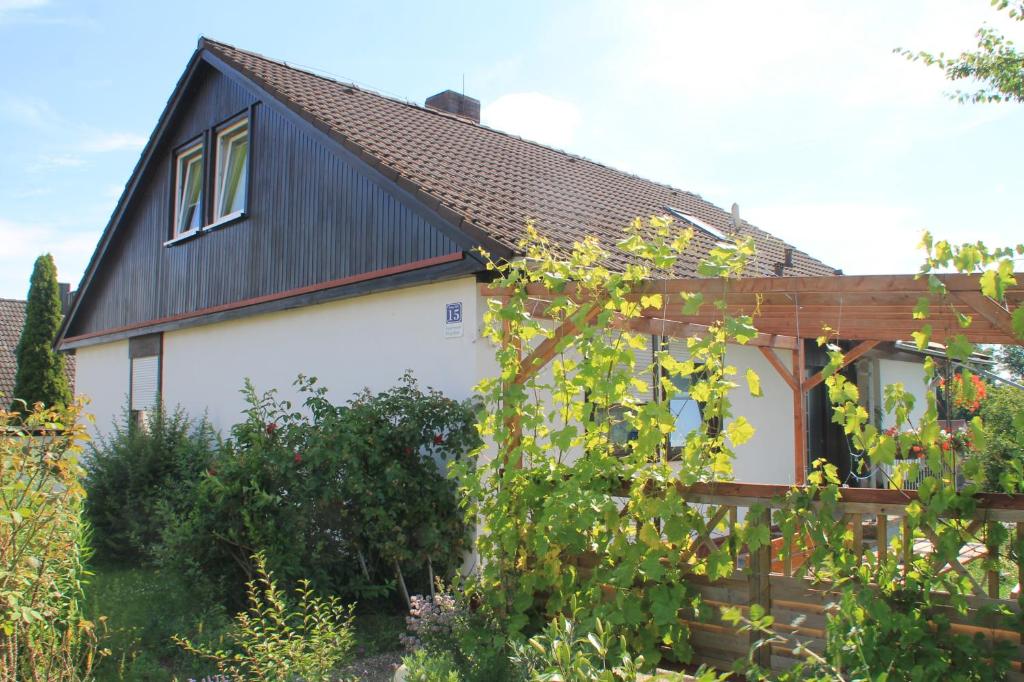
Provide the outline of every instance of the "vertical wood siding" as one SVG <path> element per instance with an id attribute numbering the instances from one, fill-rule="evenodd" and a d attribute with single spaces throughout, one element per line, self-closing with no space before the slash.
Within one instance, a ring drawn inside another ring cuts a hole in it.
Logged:
<path id="1" fill-rule="evenodd" d="M 301 287 L 456 252 L 460 248 L 438 228 L 271 107 L 260 105 L 244 87 L 208 66 L 189 96 L 189 103 L 142 177 L 142 183 L 80 307 L 67 336 L 93 333 Z M 255 103 L 255 113 L 251 133 L 248 214 L 245 219 L 172 246 L 163 246 L 170 233 L 171 209 L 172 149 Z"/>

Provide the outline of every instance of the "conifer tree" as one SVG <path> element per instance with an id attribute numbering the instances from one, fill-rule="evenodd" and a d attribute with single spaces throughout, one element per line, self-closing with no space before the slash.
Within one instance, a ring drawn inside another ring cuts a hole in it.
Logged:
<path id="1" fill-rule="evenodd" d="M 24 327 L 16 350 L 17 366 L 13 399 L 17 401 L 23 400 L 29 407 L 39 401 L 48 406 L 70 403 L 72 397 L 65 371 L 64 357 L 53 349 L 53 345 L 61 323 L 62 311 L 55 264 L 51 254 L 45 254 L 36 259 L 29 289 Z M 16 401 L 12 409 L 20 411 L 24 407 Z"/>

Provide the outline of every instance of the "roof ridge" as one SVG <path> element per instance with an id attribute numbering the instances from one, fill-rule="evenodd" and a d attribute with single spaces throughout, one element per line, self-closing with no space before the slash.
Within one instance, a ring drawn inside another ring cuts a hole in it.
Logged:
<path id="1" fill-rule="evenodd" d="M 223 47 L 293 70 L 336 85 L 351 87 L 364 93 L 384 99 L 434 115 L 442 116 L 456 122 L 508 138 L 518 140 L 527 144 L 602 168 L 622 176 L 635 179 L 665 188 L 671 191 L 699 198 L 706 201 L 701 194 L 697 193 L 610 166 L 594 159 L 517 135 L 443 111 L 431 108 L 413 101 L 350 82 L 312 71 L 312 67 L 305 67 L 270 57 L 260 53 L 202 36 L 200 40 L 200 46 Z"/>

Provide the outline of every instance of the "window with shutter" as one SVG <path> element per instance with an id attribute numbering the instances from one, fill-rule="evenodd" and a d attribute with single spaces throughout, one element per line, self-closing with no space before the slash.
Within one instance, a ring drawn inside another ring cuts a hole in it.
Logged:
<path id="1" fill-rule="evenodd" d="M 142 423 L 146 415 L 154 410 L 160 400 L 161 384 L 161 366 L 162 334 L 152 334 L 129 339 L 130 377 L 129 411 L 136 423 Z"/>

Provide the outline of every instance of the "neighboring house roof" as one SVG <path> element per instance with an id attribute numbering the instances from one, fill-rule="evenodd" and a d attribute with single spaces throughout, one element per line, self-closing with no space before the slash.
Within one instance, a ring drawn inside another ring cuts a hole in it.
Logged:
<path id="1" fill-rule="evenodd" d="M 305 71 L 263 56 L 204 38 L 199 44 L 260 85 L 372 163 L 407 181 L 433 200 L 494 241 L 514 252 L 529 220 L 556 245 L 565 248 L 593 233 L 613 255 L 613 264 L 621 264 L 624 256 L 613 247 L 623 236 L 622 229 L 635 218 L 664 214 L 671 208 L 694 217 L 725 233 L 734 233 L 732 216 L 697 195 L 657 183 L 445 113 L 391 98 Z M 788 244 L 741 219 L 739 234 L 754 236 L 759 256 L 749 275 L 773 275 L 776 263 L 783 263 Z M 783 270 L 786 275 L 832 275 L 835 269 L 797 249 L 793 251 L 792 266 Z M 718 241 L 709 232 L 696 229 L 694 254 L 682 264 L 675 275 L 694 276 L 699 259 Z"/>
<path id="2" fill-rule="evenodd" d="M 0 395 L 3 399 L 0 403 L 0 409 L 5 409 L 13 396 L 17 367 L 16 351 L 25 322 L 25 311 L 27 302 L 23 300 L 0 298 Z M 72 392 L 75 385 L 75 356 L 71 354 L 65 354 L 65 370 Z"/>
<path id="3" fill-rule="evenodd" d="M 4 397 L 0 404 L 0 408 L 6 409 L 8 400 L 13 396 L 17 366 L 16 351 L 24 324 L 26 301 L 22 300 L 0 298 L 0 396 Z"/>

